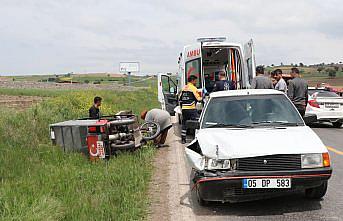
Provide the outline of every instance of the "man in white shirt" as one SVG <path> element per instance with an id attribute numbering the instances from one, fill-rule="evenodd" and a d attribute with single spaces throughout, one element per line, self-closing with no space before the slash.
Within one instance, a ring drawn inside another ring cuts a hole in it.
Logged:
<path id="1" fill-rule="evenodd" d="M 172 126 L 170 114 L 167 111 L 159 109 L 153 109 L 149 111 L 145 110 L 141 113 L 141 119 L 145 120 L 147 122 L 154 122 L 160 125 L 160 133 L 158 137 L 156 139 L 155 137 L 154 144 L 158 147 L 163 147 L 165 143 L 167 137 L 168 131 Z"/>
<path id="2" fill-rule="evenodd" d="M 285 93 L 287 93 L 287 85 L 285 81 L 282 77 L 282 70 L 280 69 L 276 69 L 273 73 L 273 77 L 277 82 L 275 86 L 275 89 L 281 91 Z"/>

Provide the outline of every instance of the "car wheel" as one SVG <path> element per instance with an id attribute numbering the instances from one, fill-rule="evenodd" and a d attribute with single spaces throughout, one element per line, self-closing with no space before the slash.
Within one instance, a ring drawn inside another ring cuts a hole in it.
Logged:
<path id="1" fill-rule="evenodd" d="M 327 181 L 324 181 L 323 184 L 317 187 L 308 189 L 305 190 L 305 197 L 311 199 L 321 199 L 325 195 L 327 191 L 327 187 L 328 183 Z"/>
<path id="2" fill-rule="evenodd" d="M 201 206 L 207 206 L 208 204 L 208 202 L 202 198 L 201 197 L 199 193 L 199 191 L 197 187 L 196 189 L 196 193 L 198 204 Z"/>
<path id="3" fill-rule="evenodd" d="M 334 122 L 332 123 L 335 128 L 340 128 L 342 125 L 342 123 L 340 122 Z"/>

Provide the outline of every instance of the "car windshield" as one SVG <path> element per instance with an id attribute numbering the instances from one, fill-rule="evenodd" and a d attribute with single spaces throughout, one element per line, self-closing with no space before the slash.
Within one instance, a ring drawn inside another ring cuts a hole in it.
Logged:
<path id="1" fill-rule="evenodd" d="M 294 126 L 305 125 L 297 111 L 285 95 L 246 95 L 248 96 L 224 97 L 212 98 L 209 102 L 205 111 L 202 122 L 202 128 L 223 127 L 229 127 L 248 128 L 262 126 Z"/>
<path id="2" fill-rule="evenodd" d="M 318 92 L 325 91 L 324 89 L 309 89 L 308 92 L 309 95 L 313 95 L 313 94 Z"/>
<path id="3" fill-rule="evenodd" d="M 337 93 L 326 91 L 322 91 L 318 92 L 314 94 L 316 98 L 317 97 L 339 97 L 339 95 L 335 94 Z"/>

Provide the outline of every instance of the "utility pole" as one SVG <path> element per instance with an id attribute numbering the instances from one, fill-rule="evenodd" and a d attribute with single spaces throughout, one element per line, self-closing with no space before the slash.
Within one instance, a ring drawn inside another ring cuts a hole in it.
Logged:
<path id="1" fill-rule="evenodd" d="M 131 84 L 131 72 L 127 72 L 128 76 L 128 86 L 132 85 Z"/>

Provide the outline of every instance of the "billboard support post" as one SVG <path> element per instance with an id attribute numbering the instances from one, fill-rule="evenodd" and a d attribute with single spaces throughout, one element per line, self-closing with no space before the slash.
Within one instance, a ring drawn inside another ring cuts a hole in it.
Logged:
<path id="1" fill-rule="evenodd" d="M 123 73 L 127 74 L 128 78 L 128 84 L 130 87 L 131 83 L 131 74 L 134 73 L 139 73 L 140 71 L 140 66 L 139 62 L 120 62 L 119 65 L 119 70 L 122 74 Z"/>

